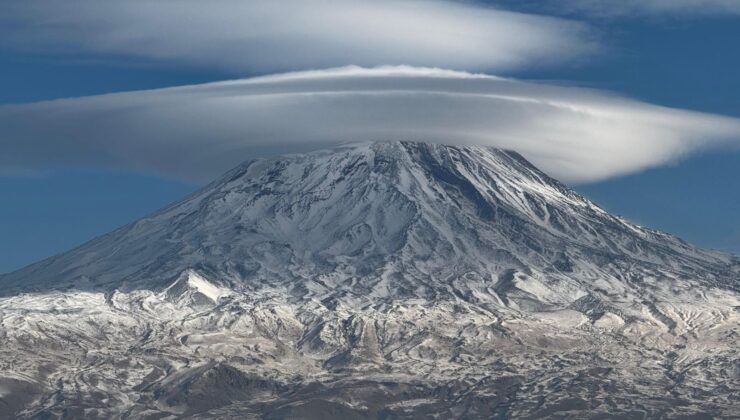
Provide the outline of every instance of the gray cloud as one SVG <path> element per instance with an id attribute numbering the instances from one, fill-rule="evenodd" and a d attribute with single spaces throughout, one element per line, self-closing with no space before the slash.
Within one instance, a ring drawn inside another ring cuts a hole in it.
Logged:
<path id="1" fill-rule="evenodd" d="M 278 75 L 192 86 L 106 95 L 0 107 L 0 173 L 42 171 L 67 165 L 103 166 L 151 173 L 199 182 L 205 181 L 246 159 L 280 152 L 312 149 L 343 142 L 398 139 L 465 144 L 482 144 L 517 150 L 552 175 L 569 182 L 590 182 L 637 171 L 672 161 L 699 150 L 736 145 L 740 132 L 740 120 L 655 106 L 593 90 L 530 83 L 470 73 L 406 67 L 384 67 L 372 69 L 349 67 L 339 69 Z"/>
<path id="2" fill-rule="evenodd" d="M 0 1 L 0 46 L 25 50 L 60 53 L 120 54 L 187 64 L 221 68 L 239 73 L 250 72 L 266 73 L 299 69 L 323 68 L 353 64 L 367 66 L 394 64 L 430 66 L 470 70 L 502 70 L 528 65 L 550 64 L 589 55 L 599 49 L 590 30 L 582 24 L 554 18 L 503 11 L 468 3 L 451 1 L 387 0 L 215 0 L 204 2 L 197 0 L 130 0 L 124 1 L 70 0 L 62 2 L 48 0 Z"/>

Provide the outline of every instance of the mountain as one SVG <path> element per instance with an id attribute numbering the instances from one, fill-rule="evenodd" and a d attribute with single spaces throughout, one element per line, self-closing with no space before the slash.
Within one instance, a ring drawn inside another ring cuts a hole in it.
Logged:
<path id="1" fill-rule="evenodd" d="M 0 412 L 11 416 L 261 418 L 483 418 L 726 417 L 740 412 L 740 261 L 737 257 L 696 248 L 668 234 L 641 227 L 610 214 L 535 168 L 517 153 L 481 147 L 402 142 L 375 142 L 349 145 L 313 153 L 247 161 L 218 180 L 168 208 L 74 249 L 0 278 Z"/>

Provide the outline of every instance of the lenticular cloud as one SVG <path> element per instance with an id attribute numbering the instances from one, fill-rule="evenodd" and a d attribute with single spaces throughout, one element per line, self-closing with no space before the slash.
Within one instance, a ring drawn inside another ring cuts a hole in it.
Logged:
<path id="1" fill-rule="evenodd" d="M 340 143 L 376 140 L 406 140 L 461 144 L 477 144 L 517 150 L 546 172 L 567 182 L 592 182 L 657 166 L 705 148 L 734 146 L 740 136 L 740 121 L 731 118 L 661 107 L 591 90 L 524 82 L 485 75 L 427 68 L 395 67 L 372 68 L 347 67 L 322 71 L 302 72 L 191 86 L 88 97 L 0 107 L 0 173 L 38 171 L 69 165 L 106 166 L 203 182 L 246 159 L 293 151 L 304 151 Z"/>
<path id="2" fill-rule="evenodd" d="M 95 0 L 25 0 L 0 2 L 0 46 L 33 51 L 71 53 L 75 57 L 86 54 L 111 54 L 222 69 L 229 71 L 267 73 L 290 70 L 331 67 L 352 64 L 368 66 L 398 64 L 465 69 L 494 69 L 498 71 L 526 66 L 558 63 L 590 55 L 600 49 L 590 27 L 577 22 L 549 17 L 505 11 L 483 6 L 474 2 L 403 0 L 340 0 L 209 0 L 133 0 L 106 2 Z"/>

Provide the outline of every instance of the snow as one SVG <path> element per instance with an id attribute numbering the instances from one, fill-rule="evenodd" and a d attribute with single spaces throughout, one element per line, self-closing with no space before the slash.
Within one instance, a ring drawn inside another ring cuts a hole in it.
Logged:
<path id="1" fill-rule="evenodd" d="M 187 283 L 188 285 L 207 297 L 214 302 L 217 303 L 222 296 L 229 294 L 229 291 L 218 287 L 214 285 L 194 271 L 190 270 L 187 276 Z"/>
<path id="2" fill-rule="evenodd" d="M 199 413 L 207 417 L 242 417 L 272 408 L 301 407 L 302 388 L 318 382 L 327 393 L 326 400 L 349 410 L 374 409 L 368 395 L 378 395 L 395 414 L 435 414 L 447 418 L 502 395 L 517 395 L 507 406 L 512 418 L 540 415 L 531 400 L 554 406 L 563 398 L 597 401 L 612 414 L 646 410 L 651 418 L 710 412 L 719 417 L 738 411 L 727 384 L 733 385 L 740 320 L 740 265 L 736 257 L 695 248 L 671 236 L 617 219 L 509 152 L 494 149 L 399 142 L 378 142 L 350 145 L 328 151 L 247 162 L 205 188 L 159 212 L 59 256 L 0 278 L 0 398 L 15 398 L 24 383 L 34 396 L 23 416 L 57 416 L 80 407 L 91 417 L 179 416 Z M 654 398 L 669 388 L 677 404 L 656 404 Z M 520 378 L 515 390 L 494 388 L 513 376 Z M 234 385 L 260 388 L 242 394 Z M 206 414 L 205 407 L 217 403 L 219 411 Z M 450 393 L 444 402 L 428 397 Z M 201 392 L 208 404 L 196 402 Z M 613 399 L 615 392 L 630 399 Z"/>
<path id="3" fill-rule="evenodd" d="M 595 327 L 609 330 L 621 327 L 625 324 L 624 320 L 622 318 L 615 314 L 607 312 L 594 322 Z"/>

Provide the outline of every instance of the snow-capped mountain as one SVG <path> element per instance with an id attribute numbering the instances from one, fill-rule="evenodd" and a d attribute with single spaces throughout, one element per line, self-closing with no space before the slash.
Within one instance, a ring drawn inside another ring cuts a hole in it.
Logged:
<path id="1" fill-rule="evenodd" d="M 614 216 L 536 169 L 517 153 L 493 149 L 406 142 L 379 142 L 349 145 L 315 153 L 249 161 L 178 203 L 71 251 L 0 277 L 0 338 L 6 343 L 0 351 L 0 412 L 22 416 L 65 415 L 93 417 L 226 416 L 282 418 L 521 417 L 676 416 L 680 414 L 724 416 L 739 412 L 740 261 L 734 256 L 698 249 L 670 235 L 634 225 Z"/>

